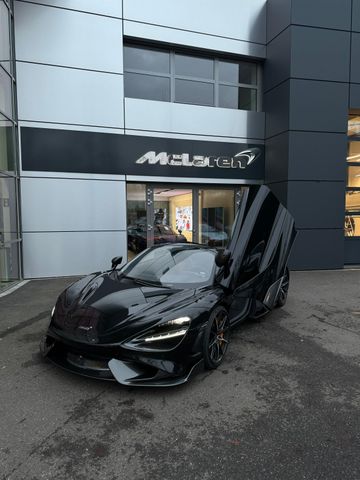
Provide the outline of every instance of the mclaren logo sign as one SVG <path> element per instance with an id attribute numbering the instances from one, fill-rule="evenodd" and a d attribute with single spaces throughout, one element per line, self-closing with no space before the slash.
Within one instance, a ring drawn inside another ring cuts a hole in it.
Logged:
<path id="1" fill-rule="evenodd" d="M 260 156 L 261 152 L 260 148 L 251 148 L 240 152 L 232 156 L 214 156 L 192 155 L 187 153 L 177 154 L 169 154 L 165 152 L 156 153 L 155 151 L 150 151 L 145 154 L 136 160 L 135 164 L 143 164 L 167 166 L 192 167 L 214 167 L 230 169 L 244 169 L 250 165 Z"/>

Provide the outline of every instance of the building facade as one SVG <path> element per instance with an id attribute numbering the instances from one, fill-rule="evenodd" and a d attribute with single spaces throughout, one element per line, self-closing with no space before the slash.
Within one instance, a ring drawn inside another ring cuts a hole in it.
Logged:
<path id="1" fill-rule="evenodd" d="M 12 170 L 1 160 L 1 197 L 0 228 L 3 233 L 0 269 L 2 279 L 75 275 L 108 268 L 113 256 L 131 258 L 148 245 L 169 241 L 192 241 L 224 246 L 230 236 L 232 223 L 245 187 L 266 182 L 294 216 L 299 233 L 290 261 L 293 269 L 343 268 L 347 264 L 360 264 L 360 32 L 360 0 L 251 0 L 218 2 L 214 0 L 171 2 L 164 0 L 42 0 L 1 2 L 1 25 L 8 25 L 9 32 L 0 36 L 3 46 L 8 40 L 8 61 L 17 60 L 11 70 L 1 63 L 0 72 L 1 92 L 2 146 L 10 131 L 14 148 L 5 158 L 19 158 Z"/>

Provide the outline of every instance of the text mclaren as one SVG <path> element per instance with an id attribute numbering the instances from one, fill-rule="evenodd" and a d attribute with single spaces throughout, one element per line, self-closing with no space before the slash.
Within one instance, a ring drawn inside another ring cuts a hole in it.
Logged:
<path id="1" fill-rule="evenodd" d="M 136 160 L 136 164 L 143 164 L 147 163 L 150 165 L 158 164 L 162 166 L 171 165 L 169 166 L 192 167 L 214 167 L 225 168 L 244 169 L 252 163 L 260 155 L 261 150 L 257 148 L 252 148 L 238 153 L 232 157 L 228 156 L 214 156 L 192 155 L 187 153 L 177 154 L 169 154 L 165 152 L 156 153 L 155 151 L 149 151 L 141 157 Z"/>

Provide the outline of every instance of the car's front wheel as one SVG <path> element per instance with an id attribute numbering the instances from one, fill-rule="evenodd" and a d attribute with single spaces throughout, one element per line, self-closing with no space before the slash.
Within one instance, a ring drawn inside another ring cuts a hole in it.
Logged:
<path id="1" fill-rule="evenodd" d="M 215 369 L 221 364 L 229 344 L 230 330 L 230 324 L 227 310 L 223 306 L 218 306 L 212 311 L 204 333 L 203 346 L 204 366 L 208 369 Z"/>

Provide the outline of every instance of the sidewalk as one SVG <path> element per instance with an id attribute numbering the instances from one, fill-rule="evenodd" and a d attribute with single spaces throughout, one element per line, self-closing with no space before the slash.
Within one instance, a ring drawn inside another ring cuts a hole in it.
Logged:
<path id="1" fill-rule="evenodd" d="M 80 480 L 150 479 L 155 480 L 241 480 L 340 480 L 360 480 L 360 269 L 343 271 L 297 272 L 292 273 L 288 304 L 261 321 L 244 323 L 234 333 L 226 359 L 218 370 L 198 374 L 185 386 L 169 389 L 132 389 L 80 377 L 65 372 L 40 359 L 38 345 L 48 322 L 49 314 L 58 294 L 71 279 L 33 281 L 0 300 L 0 478 L 15 480 L 73 479 Z"/>

